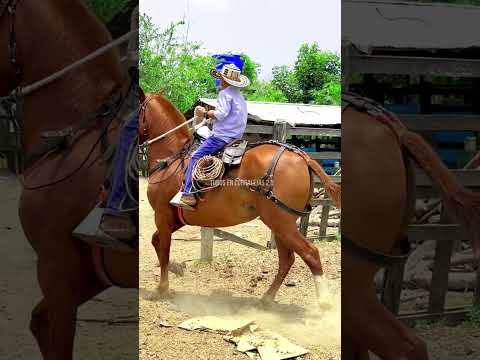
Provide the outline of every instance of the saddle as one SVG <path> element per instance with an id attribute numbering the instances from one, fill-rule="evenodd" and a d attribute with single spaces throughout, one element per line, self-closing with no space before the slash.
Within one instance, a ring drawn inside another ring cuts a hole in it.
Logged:
<path id="1" fill-rule="evenodd" d="M 239 139 L 240 140 L 235 140 L 226 145 L 224 149 L 218 153 L 213 155 L 222 160 L 225 166 L 236 166 L 240 165 L 241 161 L 246 150 L 248 145 L 248 141 Z M 211 133 L 209 127 L 205 125 L 196 129 L 194 133 L 194 137 L 201 142 L 205 140 L 209 137 Z"/>

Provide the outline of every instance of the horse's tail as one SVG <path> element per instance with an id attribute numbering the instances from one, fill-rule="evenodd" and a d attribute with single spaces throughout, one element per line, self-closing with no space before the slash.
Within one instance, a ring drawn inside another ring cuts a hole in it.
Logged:
<path id="1" fill-rule="evenodd" d="M 305 153 L 300 154 L 304 159 L 308 166 L 320 179 L 324 186 L 325 190 L 330 197 L 337 208 L 341 209 L 341 187 L 333 181 L 331 177 L 327 174 L 319 163 L 311 158 Z"/>
<path id="2" fill-rule="evenodd" d="M 395 114 L 384 112 L 376 118 L 391 128 L 397 137 L 401 147 L 408 151 L 408 155 L 414 159 L 430 178 L 434 187 L 440 192 L 446 210 L 450 216 L 464 226 L 466 230 L 476 256 L 480 258 L 480 194 L 476 194 L 464 188 L 458 180 L 449 170 L 444 164 L 431 147 L 420 135 L 408 130 Z"/>

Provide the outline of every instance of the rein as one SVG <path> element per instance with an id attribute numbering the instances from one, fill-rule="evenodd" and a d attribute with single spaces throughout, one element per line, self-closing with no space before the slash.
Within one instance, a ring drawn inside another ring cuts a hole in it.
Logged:
<path id="1" fill-rule="evenodd" d="M 120 111 L 133 88 L 136 77 L 133 69 L 130 69 L 130 84 L 125 96 L 120 89 L 116 91 L 95 111 L 86 115 L 79 124 L 56 131 L 47 131 L 41 134 L 44 142 L 38 145 L 32 153 L 26 155 L 24 169 L 51 152 L 65 149 L 72 144 L 82 131 L 88 130 L 92 123 L 100 117 L 105 123 L 101 129 L 101 134 L 88 153 L 87 157 L 82 162 L 74 171 L 58 180 L 38 186 L 30 187 L 23 185 L 26 189 L 33 190 L 57 184 L 69 178 L 79 171 L 89 160 L 95 149 L 105 136 L 111 124 Z M 21 149 L 23 136 L 23 108 L 24 98 L 53 82 L 58 80 L 73 70 L 95 59 L 121 44 L 138 35 L 138 30 L 133 30 L 101 47 L 75 62 L 44 78 L 26 86 L 19 86 L 8 95 L 0 98 L 0 105 L 5 107 L 9 116 L 17 131 L 17 144 Z M 17 6 L 20 0 L 0 0 L 0 19 L 8 12 L 11 19 L 9 42 L 9 48 L 10 62 L 15 69 L 15 75 L 19 85 L 23 79 L 23 71 L 17 60 L 17 46 L 15 24 Z"/>

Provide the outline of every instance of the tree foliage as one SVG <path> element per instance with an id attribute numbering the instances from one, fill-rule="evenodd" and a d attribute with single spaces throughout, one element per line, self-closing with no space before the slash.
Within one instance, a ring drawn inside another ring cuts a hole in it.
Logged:
<path id="1" fill-rule="evenodd" d="M 110 21 L 119 13 L 125 8 L 129 1 L 130 0 L 83 0 L 88 7 L 93 10 L 96 15 L 103 23 L 107 23 Z"/>
<path id="2" fill-rule="evenodd" d="M 316 43 L 311 44 L 301 44 L 295 65 L 292 69 L 286 66 L 277 66 L 272 69 L 273 78 L 272 83 L 283 92 L 289 102 L 323 104 L 340 104 L 341 92 L 340 77 L 341 79 L 341 64 L 339 55 L 326 51 L 322 51 Z"/>
<path id="3" fill-rule="evenodd" d="M 216 93 L 214 82 L 209 72 L 215 65 L 215 61 L 212 57 L 199 54 L 200 47 L 199 43 L 187 42 L 177 36 L 179 26 L 184 26 L 183 22 L 173 23 L 162 31 L 154 25 L 150 17 L 141 15 L 140 20 L 140 36 L 139 40 L 140 64 L 140 84 L 145 92 L 158 92 L 163 91 L 170 101 L 182 111 L 186 111 L 201 97 L 213 97 Z"/>
<path id="4" fill-rule="evenodd" d="M 258 80 L 253 82 L 251 86 L 244 91 L 246 99 L 252 101 L 275 102 L 288 102 L 287 98 L 281 90 L 275 86 L 272 82 Z"/>
<path id="5" fill-rule="evenodd" d="M 143 14 L 140 18 L 139 50 L 140 68 L 140 84 L 145 92 L 158 92 L 163 91 L 172 103 L 183 112 L 189 109 L 202 97 L 216 97 L 217 92 L 214 81 L 210 75 L 210 71 L 217 64 L 215 59 L 211 56 L 202 54 L 200 43 L 189 42 L 178 35 L 184 24 L 183 22 L 172 23 L 168 27 L 161 29 L 154 25 L 151 18 Z M 299 49 L 297 60 L 293 69 L 286 66 L 277 66 L 272 69 L 273 81 L 263 81 L 258 78 L 260 66 L 248 55 L 243 52 L 240 56 L 244 63 L 242 72 L 251 80 L 251 85 L 247 89 L 242 90 L 247 100 L 271 102 L 284 102 L 326 104 L 340 104 L 340 59 L 338 55 L 323 51 L 315 44 L 303 44 Z M 225 55 L 232 54 L 227 51 Z"/>

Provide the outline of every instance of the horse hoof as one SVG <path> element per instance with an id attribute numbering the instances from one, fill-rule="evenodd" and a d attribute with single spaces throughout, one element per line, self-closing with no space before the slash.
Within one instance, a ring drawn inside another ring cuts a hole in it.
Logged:
<path id="1" fill-rule="evenodd" d="M 170 299 L 174 297 L 174 293 L 173 290 L 169 289 L 168 287 L 158 286 L 154 292 L 150 295 L 149 300 L 153 301 L 160 300 Z"/>
<path id="2" fill-rule="evenodd" d="M 333 308 L 332 304 L 325 302 L 317 302 L 317 308 L 320 313 L 331 310 Z"/>
<path id="3" fill-rule="evenodd" d="M 260 309 L 266 310 L 270 309 L 276 305 L 276 303 L 272 298 L 268 297 L 264 297 L 260 299 L 257 305 Z"/>

